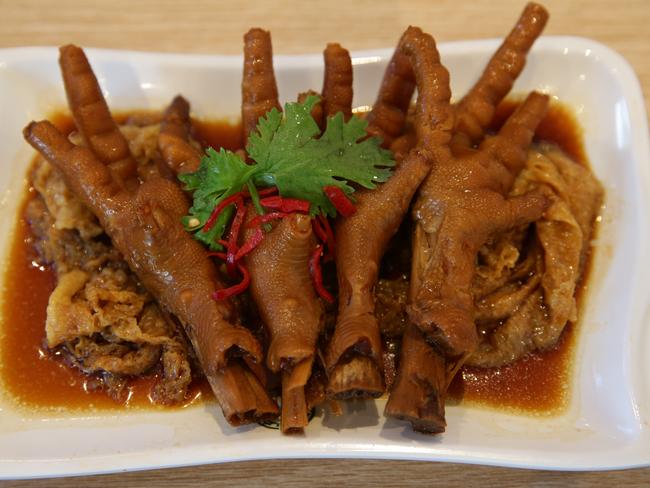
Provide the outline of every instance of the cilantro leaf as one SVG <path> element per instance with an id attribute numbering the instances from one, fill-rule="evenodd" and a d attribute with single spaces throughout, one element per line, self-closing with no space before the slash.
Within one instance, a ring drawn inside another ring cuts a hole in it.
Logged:
<path id="1" fill-rule="evenodd" d="M 318 97 L 310 96 L 302 103 L 286 103 L 283 114 L 274 108 L 259 120 L 257 131 L 248 138 L 247 153 L 254 163 L 249 165 L 231 151 L 208 149 L 197 172 L 179 176 L 187 191 L 194 191 L 193 205 L 184 222 L 189 231 L 196 231 L 194 236 L 214 249 L 222 248 L 217 241 L 222 238 L 232 215 L 232 206 L 222 213 L 210 231 L 203 233 L 202 228 L 213 210 L 222 200 L 240 191 L 244 188 L 276 186 L 281 196 L 310 201 L 310 212 L 313 216 L 322 212 L 332 217 L 336 216 L 336 209 L 324 193 L 324 187 L 337 186 L 349 196 L 354 192 L 353 184 L 370 189 L 387 180 L 395 163 L 390 152 L 381 148 L 378 138 L 368 138 L 366 131 L 367 122 L 354 116 L 346 123 L 341 112 L 329 118 L 323 135 L 311 115 L 311 110 L 319 101 Z M 189 229 L 188 225 L 192 219 L 198 219 L 199 225 Z"/>
<path id="2" fill-rule="evenodd" d="M 185 189 L 193 192 L 193 202 L 189 216 L 184 217 L 183 223 L 188 231 L 196 230 L 194 235 L 200 241 L 206 243 L 212 250 L 221 250 L 222 246 L 217 242 L 222 237 L 232 216 L 232 205 L 224 210 L 213 227 L 207 232 L 203 232 L 203 227 L 216 205 L 229 196 L 239 191 L 248 180 L 252 171 L 252 167 L 248 165 L 235 153 L 222 149 L 218 152 L 212 148 L 208 148 L 199 168 L 196 172 L 178 176 L 185 185 Z M 199 226 L 189 226 L 192 217 L 199 220 Z"/>
<path id="3" fill-rule="evenodd" d="M 336 216 L 335 208 L 322 191 L 325 186 L 336 185 L 349 195 L 355 191 L 349 182 L 371 189 L 379 182 L 385 182 L 390 176 L 394 162 L 390 152 L 381 148 L 377 138 L 366 138 L 366 121 L 353 117 L 346 123 L 341 112 L 329 118 L 323 136 L 316 138 L 321 132 L 311 115 L 312 108 L 319 101 L 318 97 L 310 96 L 302 103 L 289 103 L 285 105 L 285 118 L 279 122 L 277 111 L 271 112 L 264 118 L 260 120 L 259 133 L 250 138 L 247 151 L 260 167 L 260 172 L 254 176 L 254 183 L 277 186 L 281 195 L 310 200 L 312 216 L 324 211 L 329 216 Z"/>
<path id="4" fill-rule="evenodd" d="M 261 118 L 258 127 L 258 132 L 251 135 L 246 149 L 248 154 L 257 164 L 266 169 L 279 165 L 283 166 L 294 161 L 297 156 L 296 150 L 313 140 L 320 132 L 319 127 L 311 116 L 312 107 L 320 100 L 315 96 L 308 96 L 304 103 L 286 103 L 285 108 L 285 117 L 278 111 L 274 109 Z"/>

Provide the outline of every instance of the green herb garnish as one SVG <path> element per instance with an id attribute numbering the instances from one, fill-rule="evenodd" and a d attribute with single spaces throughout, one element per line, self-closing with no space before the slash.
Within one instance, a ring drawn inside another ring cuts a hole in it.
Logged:
<path id="1" fill-rule="evenodd" d="M 377 183 L 384 182 L 391 176 L 391 168 L 395 163 L 390 152 L 381 148 L 379 138 L 367 138 L 366 130 L 367 122 L 356 117 L 344 122 L 342 113 L 329 118 L 323 135 L 310 113 L 319 98 L 311 95 L 302 103 L 286 103 L 284 115 L 274 108 L 259 120 L 257 133 L 251 135 L 246 150 L 253 163 L 248 165 L 235 153 L 222 149 L 218 152 L 211 148 L 207 149 L 197 172 L 179 176 L 186 189 L 193 192 L 194 198 L 190 213 L 183 222 L 195 237 L 213 249 L 222 249 L 219 243 L 232 217 L 232 205 L 225 209 L 207 233 L 202 228 L 215 207 L 226 198 L 248 188 L 254 205 L 259 209 L 259 197 L 254 189 L 277 186 L 280 196 L 310 201 L 310 215 L 324 214 L 333 217 L 337 215 L 335 207 L 323 191 L 325 187 L 336 186 L 349 196 L 355 191 L 350 182 L 371 190 Z"/>

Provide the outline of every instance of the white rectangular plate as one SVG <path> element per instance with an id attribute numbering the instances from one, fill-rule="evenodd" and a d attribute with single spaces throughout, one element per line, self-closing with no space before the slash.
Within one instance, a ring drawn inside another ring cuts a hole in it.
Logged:
<path id="1" fill-rule="evenodd" d="M 513 90 L 516 94 L 536 89 L 549 93 L 573 107 L 584 130 L 586 148 L 594 170 L 607 189 L 606 205 L 578 341 L 570 405 L 562 415 L 534 417 L 459 405 L 447 408 L 448 431 L 437 438 L 412 433 L 405 425 L 383 418 L 383 401 L 370 402 L 341 418 L 316 418 L 302 436 L 286 436 L 258 426 L 234 429 L 227 425 L 216 405 L 205 405 L 169 412 L 122 411 L 47 413 L 17 409 L 7 398 L 0 398 L 0 477 L 33 477 L 107 472 L 264 458 L 380 458 L 429 460 L 554 469 L 610 469 L 650 464 L 650 336 L 647 329 L 649 293 L 649 158 L 647 122 L 641 92 L 631 68 L 620 56 L 594 41 L 567 37 L 549 37 L 537 41 L 526 68 Z M 155 54 L 88 49 L 88 54 L 112 109 L 163 108 L 177 92 L 189 99 L 196 116 L 239 118 L 241 57 Z M 29 122 L 66 105 L 54 48 L 0 49 L 0 166 L 0 253 L 6 254 L 32 151 L 22 139 L 21 130 Z M 479 41 L 440 45 L 443 62 L 451 72 L 454 97 L 460 97 L 475 80 L 499 42 Z M 322 60 L 320 55 L 276 56 L 275 63 L 282 100 L 292 100 L 299 91 L 322 86 Z M 354 54 L 356 106 L 372 104 L 391 49 Z"/>

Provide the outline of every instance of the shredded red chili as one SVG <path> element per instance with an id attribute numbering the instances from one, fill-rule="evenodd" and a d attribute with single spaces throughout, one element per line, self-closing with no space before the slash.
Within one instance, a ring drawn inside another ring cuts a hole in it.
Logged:
<path id="1" fill-rule="evenodd" d="M 326 239 L 324 240 L 327 244 L 327 253 L 329 258 L 332 259 L 334 258 L 335 250 L 335 239 L 333 231 L 330 225 L 329 220 L 326 215 L 320 213 L 317 217 L 320 222 L 321 223 L 326 235 Z"/>
<path id="2" fill-rule="evenodd" d="M 225 199 L 218 204 L 214 209 L 211 214 L 206 221 L 203 227 L 202 232 L 207 232 L 213 227 L 222 211 L 228 206 L 236 202 L 238 198 L 242 198 L 242 192 L 238 192 Z"/>
<path id="3" fill-rule="evenodd" d="M 293 213 L 297 212 L 304 213 L 309 213 L 310 204 L 308 201 L 299 199 L 281 197 L 278 195 L 276 196 L 272 196 L 260 199 L 260 204 L 264 207 L 277 210 L 288 213 Z"/>
<path id="4" fill-rule="evenodd" d="M 319 240 L 323 242 L 327 242 L 327 236 L 325 231 L 321 223 L 318 218 L 317 220 L 316 218 L 312 220 L 312 228 L 314 233 Z"/>
<path id="5" fill-rule="evenodd" d="M 219 301 L 224 300 L 232 296 L 240 294 L 246 290 L 250 283 L 250 274 L 246 267 L 242 263 L 237 263 L 237 267 L 242 275 L 242 280 L 238 283 L 230 287 L 216 290 L 212 294 L 212 299 Z M 208 254 L 211 256 L 215 256 L 221 259 L 226 260 L 227 257 L 225 253 L 213 252 Z"/>
<path id="6" fill-rule="evenodd" d="M 254 232 L 251 236 L 239 249 L 236 253 L 235 258 L 235 262 L 239 261 L 246 255 L 256 248 L 260 244 L 264 238 L 264 232 L 261 226 L 256 228 Z"/>
<path id="7" fill-rule="evenodd" d="M 234 205 L 236 210 L 235 215 L 231 223 L 227 240 L 221 239 L 216 241 L 225 248 L 227 252 L 213 252 L 209 254 L 225 261 L 228 274 L 233 278 L 238 270 L 242 277 L 241 281 L 233 286 L 215 291 L 212 296 L 214 300 L 222 300 L 244 292 L 250 284 L 250 273 L 241 260 L 258 246 L 265 239 L 263 226 L 271 221 L 284 218 L 294 213 L 308 213 L 310 206 L 309 201 L 291 198 L 286 198 L 274 194 L 278 191 L 276 187 L 261 189 L 258 194 L 265 197 L 260 199 L 260 205 L 274 211 L 253 217 L 245 226 L 255 230 L 242 246 L 237 245 L 247 210 L 246 199 L 250 198 L 249 190 L 245 189 L 228 197 L 217 205 L 204 225 L 203 231 L 207 232 L 212 228 L 223 210 L 230 205 Z M 310 257 L 309 266 L 315 289 L 320 297 L 330 303 L 334 303 L 334 298 L 323 285 L 321 259 L 333 260 L 335 243 L 333 231 L 326 216 L 321 214 L 312 219 L 312 230 L 320 242 L 316 247 Z M 352 203 L 338 187 L 332 186 L 324 189 L 325 193 L 335 206 L 338 212 L 345 216 L 353 214 L 356 209 Z"/>
<path id="8" fill-rule="evenodd" d="M 256 191 L 259 196 L 263 196 L 272 195 L 278 192 L 278 191 L 277 187 L 270 187 L 259 190 Z M 246 197 L 250 198 L 250 193 L 247 187 L 242 192 Z"/>
<path id="9" fill-rule="evenodd" d="M 271 212 L 264 215 L 258 215 L 252 219 L 247 223 L 247 227 L 256 227 L 262 224 L 265 224 L 271 221 L 287 217 L 290 214 L 282 212 Z"/>
<path id="10" fill-rule="evenodd" d="M 334 251 L 335 245 L 334 236 L 328 220 L 326 216 L 321 214 L 312 220 L 312 228 L 314 233 L 321 242 L 326 245 L 327 251 L 324 256 L 324 261 L 330 261 L 334 259 Z"/>
<path id="11" fill-rule="evenodd" d="M 316 291 L 321 298 L 330 303 L 334 303 L 334 298 L 325 288 L 323 282 L 321 265 L 320 261 L 323 253 L 323 244 L 317 245 L 310 258 L 309 263 L 309 267 Z"/>
<path id="12" fill-rule="evenodd" d="M 338 186 L 324 186 L 323 191 L 339 213 L 344 217 L 348 217 L 352 215 L 356 212 L 356 208 L 344 192 Z"/>
<path id="13" fill-rule="evenodd" d="M 235 201 L 235 205 L 237 209 L 235 216 L 231 224 L 227 246 L 226 261 L 227 271 L 230 276 L 234 276 L 236 262 L 235 257 L 238 249 L 237 245 L 240 229 L 245 217 L 246 209 L 243 198 L 240 193 Z"/>

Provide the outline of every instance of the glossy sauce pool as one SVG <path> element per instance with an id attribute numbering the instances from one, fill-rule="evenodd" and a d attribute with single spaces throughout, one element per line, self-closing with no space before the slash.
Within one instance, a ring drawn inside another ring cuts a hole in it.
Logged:
<path id="1" fill-rule="evenodd" d="M 25 204 L 33 195 L 33 189 L 27 189 L 15 227 L 4 284 L 4 297 L 0 341 L 0 377 L 4 388 L 17 402 L 28 407 L 57 408 L 164 408 L 153 406 L 148 397 L 149 390 L 156 377 L 152 376 L 132 381 L 125 404 L 118 404 L 102 391 L 91 389 L 92 380 L 47 351 L 43 344 L 47 301 L 56 281 L 53 271 L 40 264 L 31 244 L 33 237 L 23 217 Z M 450 387 L 449 398 L 451 402 L 460 402 L 533 413 L 550 413 L 560 411 L 568 402 L 576 327 L 569 324 L 556 348 L 551 351 L 531 354 L 508 366 L 493 369 L 463 368 Z M 579 163 L 586 164 L 581 133 L 570 111 L 559 104 L 554 104 L 538 131 L 540 139 L 556 142 Z M 195 121 L 195 136 L 197 140 L 217 148 L 222 147 L 233 150 L 241 147 L 241 126 L 220 122 Z M 194 381 L 187 401 L 176 408 L 213 398 L 209 388 L 204 381 Z M 506 101 L 495 115 L 494 127 L 498 127 L 518 104 Z M 52 120 L 62 131 L 69 132 L 73 129 L 71 118 L 58 114 Z M 128 115 L 122 115 L 118 120 L 125 120 Z"/>

